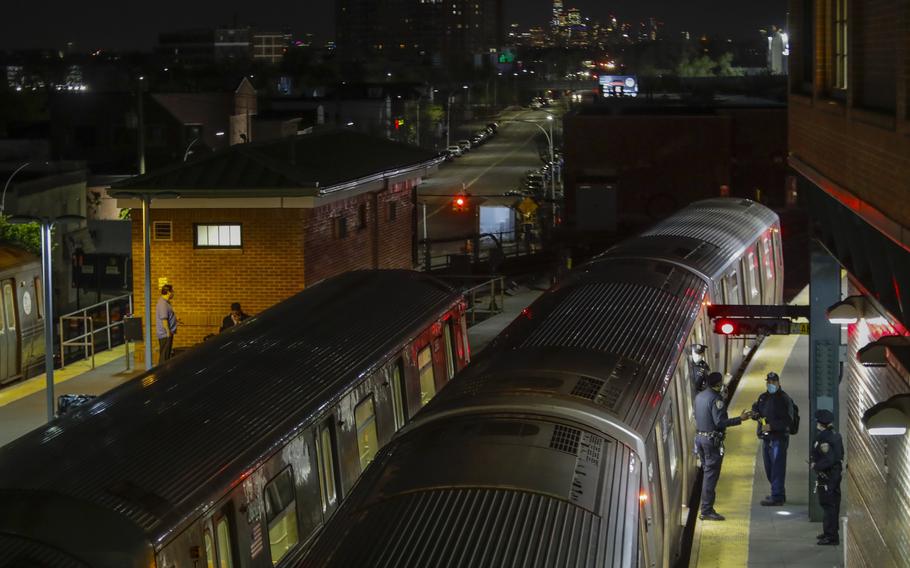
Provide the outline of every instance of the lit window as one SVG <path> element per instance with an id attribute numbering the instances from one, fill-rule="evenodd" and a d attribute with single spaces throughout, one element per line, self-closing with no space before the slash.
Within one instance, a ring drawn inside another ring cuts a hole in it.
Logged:
<path id="1" fill-rule="evenodd" d="M 848 29 L 847 12 L 847 0 L 835 0 L 834 23 L 834 47 L 835 51 L 834 56 L 834 81 L 833 88 L 843 90 L 848 89 L 848 77 L 847 73 L 848 63 L 848 50 L 847 33 Z"/>
<path id="2" fill-rule="evenodd" d="M 425 405 L 432 399 L 436 392 L 435 383 L 435 378 L 431 350 L 430 346 L 427 346 L 418 353 L 418 360 L 421 406 Z"/>
<path id="3" fill-rule="evenodd" d="M 295 489 L 291 469 L 286 469 L 265 487 L 264 494 L 270 553 L 273 565 L 277 564 L 299 541 L 296 507 Z"/>
<path id="4" fill-rule="evenodd" d="M 215 568 L 214 550 L 214 546 L 212 541 L 212 537 L 209 529 L 206 529 L 204 533 L 204 540 L 205 554 L 206 568 Z"/>
<path id="5" fill-rule="evenodd" d="M 219 568 L 233 568 L 231 538 L 231 532 L 227 517 L 221 517 L 216 524 L 216 538 L 218 553 L 218 564 Z"/>
<path id="6" fill-rule="evenodd" d="M 195 246 L 198 248 L 242 248 L 242 233 L 240 224 L 219 224 L 217 225 L 195 225 Z"/>
<path id="7" fill-rule="evenodd" d="M 7 329 L 12 330 L 16 330 L 16 316 L 14 298 L 14 290 L 11 284 L 5 284 L 3 288 L 4 303 L 6 312 L 7 325 Z"/>
<path id="8" fill-rule="evenodd" d="M 355 416 L 360 464 L 363 472 L 376 455 L 378 448 L 378 434 L 376 426 L 374 406 L 372 395 L 355 407 Z"/>

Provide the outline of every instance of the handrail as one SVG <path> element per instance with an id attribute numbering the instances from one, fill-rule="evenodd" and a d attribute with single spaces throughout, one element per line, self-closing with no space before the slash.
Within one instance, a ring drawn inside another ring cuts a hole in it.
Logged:
<path id="1" fill-rule="evenodd" d="M 60 347 L 60 369 L 64 368 L 66 364 L 66 347 L 83 347 L 84 351 L 83 359 L 91 358 L 92 368 L 95 369 L 96 334 L 105 332 L 107 349 L 112 349 L 114 346 L 112 340 L 112 330 L 124 325 L 124 316 L 133 311 L 133 294 L 126 294 L 97 303 L 59 317 Z M 65 334 L 65 322 L 81 322 L 82 333 L 76 336 L 67 338 Z M 111 314 L 111 305 L 125 302 L 129 305 L 118 321 L 112 321 Z M 104 309 L 104 325 L 96 328 L 95 319 L 90 313 L 98 311 L 102 308 Z"/>
<path id="2" fill-rule="evenodd" d="M 463 293 L 466 299 L 469 298 L 467 312 L 470 312 L 470 325 L 475 325 L 477 313 L 493 315 L 504 312 L 504 300 L 505 280 L 505 276 L 497 276 L 464 291 Z M 487 293 L 486 288 L 489 288 L 489 303 L 484 307 L 478 309 L 478 295 L 481 295 L 480 303 L 484 301 L 484 295 Z"/>

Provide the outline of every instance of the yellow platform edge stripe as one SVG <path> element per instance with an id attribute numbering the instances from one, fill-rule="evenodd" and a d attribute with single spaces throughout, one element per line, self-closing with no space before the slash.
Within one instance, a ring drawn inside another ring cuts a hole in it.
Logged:
<path id="1" fill-rule="evenodd" d="M 33 394 L 44 391 L 46 387 L 46 374 L 43 373 L 34 377 L 4 389 L 0 391 L 0 407 L 3 407 Z M 54 371 L 54 385 L 60 384 L 93 370 L 90 358 L 72 363 L 63 368 Z M 125 349 L 120 346 L 110 350 L 95 353 L 95 368 L 125 358 Z M 130 353 L 135 352 L 131 346 Z"/>

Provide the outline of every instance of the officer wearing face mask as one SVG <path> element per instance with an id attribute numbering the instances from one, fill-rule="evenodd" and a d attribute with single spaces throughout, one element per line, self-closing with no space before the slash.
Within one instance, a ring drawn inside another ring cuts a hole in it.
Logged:
<path id="1" fill-rule="evenodd" d="M 706 388 L 706 381 L 707 377 L 710 372 L 710 368 L 705 360 L 706 345 L 696 344 L 692 346 L 689 366 L 691 379 L 694 391 L 696 394 Z"/>
<path id="2" fill-rule="evenodd" d="M 771 493 L 761 501 L 761 506 L 780 506 L 786 503 L 786 491 L 785 484 L 787 457 L 791 427 L 794 423 L 797 411 L 792 399 L 781 389 L 779 376 L 773 372 L 769 372 L 766 379 L 766 392 L 762 393 L 752 407 L 752 418 L 758 422 L 757 433 L 763 444 L 763 459 L 766 476 L 771 486 Z"/>
<path id="3" fill-rule="evenodd" d="M 834 417 L 831 411 L 822 409 L 816 412 L 817 429 L 815 442 L 811 450 L 810 467 L 817 473 L 816 492 L 823 511 L 823 533 L 818 535 L 818 545 L 839 545 L 839 528 L 838 521 L 841 496 L 840 487 L 844 449 L 841 435 L 835 431 L 833 425 Z"/>
<path id="4" fill-rule="evenodd" d="M 738 425 L 752 413 L 745 409 L 739 417 L 728 418 L 726 403 L 720 393 L 723 386 L 723 377 L 719 372 L 709 373 L 706 382 L 707 388 L 697 395 L 695 401 L 696 436 L 695 441 L 695 451 L 702 465 L 703 471 L 703 481 L 700 520 L 722 521 L 726 519 L 714 509 L 716 490 L 722 464 L 724 451 L 723 443 L 726 428 Z"/>

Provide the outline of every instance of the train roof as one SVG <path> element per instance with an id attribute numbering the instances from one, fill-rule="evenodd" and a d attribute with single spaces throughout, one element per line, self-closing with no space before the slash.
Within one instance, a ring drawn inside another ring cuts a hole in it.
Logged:
<path id="1" fill-rule="evenodd" d="M 0 493 L 23 492 L 50 493 L 122 515 L 125 524 L 136 526 L 154 543 L 210 505 L 209 496 L 236 484 L 355 383 L 462 299 L 451 288 L 428 276 L 408 271 L 352 271 L 314 286 L 192 350 L 169 361 L 0 449 Z M 11 522 L 0 514 L 0 535 Z"/>
<path id="2" fill-rule="evenodd" d="M 717 198 L 695 202 L 636 237 L 617 244 L 594 261 L 620 256 L 667 259 L 682 264 L 712 279 L 717 278 L 728 265 L 741 257 L 744 250 L 778 222 L 778 216 L 770 209 L 759 203 L 747 199 Z"/>
<path id="3" fill-rule="evenodd" d="M 596 406 L 638 431 L 646 438 L 657 409 L 654 398 L 663 396 L 708 287 L 699 276 L 680 267 L 645 259 L 604 259 L 580 267 L 563 283 L 545 294 L 529 307 L 460 375 L 427 406 L 426 413 L 430 416 L 434 409 L 458 407 L 468 398 L 538 392 Z"/>
<path id="4" fill-rule="evenodd" d="M 36 264 L 40 263 L 40 259 L 34 255 L 23 249 L 12 244 L 0 242 L 0 272 L 4 272 L 8 270 L 31 264 Z"/>

